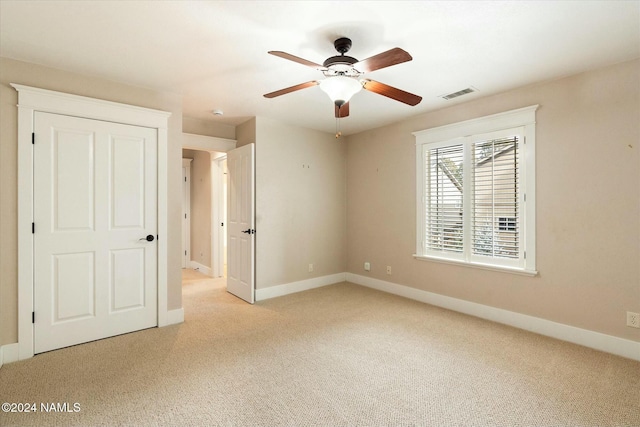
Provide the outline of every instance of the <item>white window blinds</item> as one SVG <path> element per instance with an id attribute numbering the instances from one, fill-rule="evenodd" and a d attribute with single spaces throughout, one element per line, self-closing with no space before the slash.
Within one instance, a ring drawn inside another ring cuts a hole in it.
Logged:
<path id="1" fill-rule="evenodd" d="M 472 235 L 471 242 L 473 255 L 518 259 L 520 255 L 520 232 L 519 159 L 519 136 L 510 136 L 505 138 L 479 141 L 471 143 L 473 174 L 472 172 L 471 221 Z"/>
<path id="2" fill-rule="evenodd" d="M 459 253 L 463 252 L 463 146 L 459 144 L 440 148 L 429 149 L 426 156 L 426 168 L 428 172 L 426 176 L 427 201 L 426 206 L 426 247 L 430 250 L 435 251 Z"/>

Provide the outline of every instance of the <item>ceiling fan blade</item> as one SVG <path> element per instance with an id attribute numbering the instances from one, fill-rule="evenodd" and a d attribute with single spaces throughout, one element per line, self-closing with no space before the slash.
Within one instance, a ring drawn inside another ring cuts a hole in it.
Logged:
<path id="1" fill-rule="evenodd" d="M 293 61 L 309 67 L 314 68 L 320 70 L 327 70 L 324 66 L 304 59 L 288 53 L 280 51 L 268 51 L 269 54 Z"/>
<path id="2" fill-rule="evenodd" d="M 293 86 L 276 91 L 263 95 L 267 98 L 272 98 L 286 94 L 303 89 L 320 84 L 318 81 L 308 81 L 310 82 L 303 83 Z"/>
<path id="3" fill-rule="evenodd" d="M 356 69 L 364 74 L 370 72 L 412 60 L 411 55 L 407 52 L 400 48 L 394 48 L 358 62 L 352 66 Z"/>
<path id="4" fill-rule="evenodd" d="M 335 117 L 337 118 L 341 118 L 349 116 L 349 104 L 348 102 L 344 104 L 341 107 L 335 106 Z"/>
<path id="5" fill-rule="evenodd" d="M 363 88 L 367 90 L 390 98 L 404 103 L 409 105 L 414 106 L 421 102 L 422 97 L 399 89 L 379 82 L 367 79 L 363 79 Z"/>

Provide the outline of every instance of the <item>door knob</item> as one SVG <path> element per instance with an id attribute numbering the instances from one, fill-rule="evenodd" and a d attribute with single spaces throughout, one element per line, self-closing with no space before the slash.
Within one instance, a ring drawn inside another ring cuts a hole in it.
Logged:
<path id="1" fill-rule="evenodd" d="M 248 230 L 243 230 L 242 233 L 251 234 L 255 234 L 255 230 L 253 229 L 246 229 Z"/>
<path id="2" fill-rule="evenodd" d="M 149 242 L 155 241 L 154 240 L 154 236 L 150 234 L 146 236 L 138 240 L 145 240 Z"/>

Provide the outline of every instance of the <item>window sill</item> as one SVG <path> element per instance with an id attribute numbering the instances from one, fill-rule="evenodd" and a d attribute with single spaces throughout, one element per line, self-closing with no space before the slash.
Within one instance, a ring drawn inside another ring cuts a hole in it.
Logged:
<path id="1" fill-rule="evenodd" d="M 491 265 L 479 263 L 454 260 L 443 258 L 414 254 L 413 257 L 418 260 L 427 261 L 432 261 L 447 264 L 469 267 L 493 271 L 503 272 L 532 277 L 536 276 L 538 274 L 538 270 L 528 270 L 508 267 Z"/>

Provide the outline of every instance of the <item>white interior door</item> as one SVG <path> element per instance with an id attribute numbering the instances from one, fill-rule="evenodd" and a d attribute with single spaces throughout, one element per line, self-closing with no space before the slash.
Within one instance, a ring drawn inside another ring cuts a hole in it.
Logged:
<path id="1" fill-rule="evenodd" d="M 254 195 L 255 191 L 255 177 L 254 144 L 248 144 L 239 148 L 229 151 L 227 157 L 228 179 L 228 212 L 227 217 L 228 225 L 227 230 L 228 258 L 227 291 L 250 303 L 254 303 L 255 297 L 255 203 Z"/>
<path id="2" fill-rule="evenodd" d="M 153 129 L 45 113 L 35 113 L 34 175 L 34 349 L 38 353 L 155 326 L 157 321 L 157 131 Z"/>

